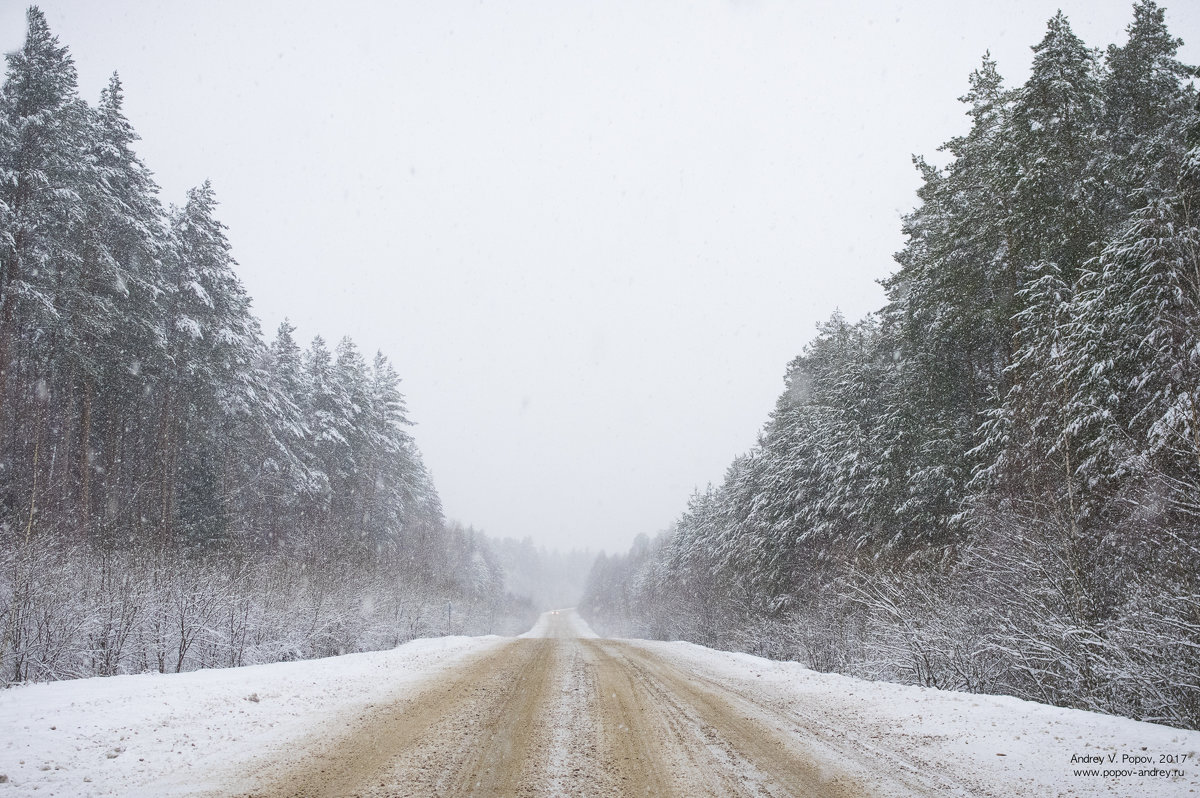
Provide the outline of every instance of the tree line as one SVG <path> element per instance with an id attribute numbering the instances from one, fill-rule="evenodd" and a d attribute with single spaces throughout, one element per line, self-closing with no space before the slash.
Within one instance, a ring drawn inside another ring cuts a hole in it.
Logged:
<path id="1" fill-rule="evenodd" d="M 183 205 L 164 207 L 152 175 L 133 150 L 138 137 L 123 112 L 123 86 L 115 73 L 93 107 L 80 97 L 73 58 L 33 6 L 23 47 L 9 56 L 0 101 L 0 682 L 153 669 L 168 670 L 326 654 L 390 644 L 419 634 L 516 628 L 531 622 L 529 603 L 505 594 L 503 568 L 484 535 L 446 523 L 434 485 L 415 445 L 397 373 L 384 354 L 366 357 L 348 337 L 332 346 L 319 337 L 303 348 L 286 320 L 266 342 L 241 282 L 209 182 L 188 191 Z"/>
<path id="2" fill-rule="evenodd" d="M 1195 728 L 1200 724 L 1200 239 L 1200 128 L 1194 68 L 1180 62 L 1161 7 L 1137 2 L 1126 42 L 1101 52 L 1084 45 L 1061 12 L 1050 20 L 1024 85 L 1006 88 L 990 56 L 971 75 L 964 101 L 971 129 L 943 145 L 945 167 L 914 159 L 922 179 L 918 205 L 904 220 L 905 242 L 879 311 L 855 322 L 835 313 L 787 369 L 784 389 L 753 450 L 733 460 L 722 483 L 697 493 L 669 532 L 595 564 L 582 607 L 598 630 L 689 640 L 805 661 L 815 668 L 947 688 L 1002 693 Z"/>

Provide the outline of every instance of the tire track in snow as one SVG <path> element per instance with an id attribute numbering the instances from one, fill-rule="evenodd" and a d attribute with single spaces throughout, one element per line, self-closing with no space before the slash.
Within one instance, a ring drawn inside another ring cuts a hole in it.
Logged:
<path id="1" fill-rule="evenodd" d="M 786 734 L 730 702 L 722 690 L 705 689 L 668 664 L 653 659 L 631 644 L 615 641 L 582 641 L 596 659 L 609 661 L 609 670 L 621 675 L 608 684 L 625 689 L 634 700 L 625 716 L 640 729 L 632 733 L 650 741 L 646 747 L 653 752 L 651 767 L 661 772 L 669 763 L 668 777 L 657 794 L 697 798 L 701 796 L 745 796 L 855 798 L 868 794 L 843 771 L 822 762 Z"/>
<path id="2" fill-rule="evenodd" d="M 547 639 L 514 640 L 484 657 L 428 683 L 424 689 L 359 719 L 344 737 L 330 744 L 316 744 L 304 765 L 278 776 L 273 784 L 244 794 L 248 798 L 344 798 L 348 796 L 402 798 L 439 795 L 472 796 L 521 795 L 521 782 L 531 758 L 528 753 L 539 715 L 548 697 L 555 643 Z"/>
<path id="3" fill-rule="evenodd" d="M 870 794 L 826 748 L 806 742 L 786 716 L 763 703 L 749 700 L 725 686 L 690 673 L 632 642 L 576 638 L 570 616 L 548 615 L 540 636 L 513 640 L 432 679 L 411 693 L 355 719 L 335 742 L 309 741 L 310 758 L 297 768 L 281 762 L 265 770 L 272 783 L 243 795 L 247 798 L 445 798 L 464 796 L 506 798 L 799 798 L 856 798 Z M 920 789 L 887 794 L 924 794 Z"/>

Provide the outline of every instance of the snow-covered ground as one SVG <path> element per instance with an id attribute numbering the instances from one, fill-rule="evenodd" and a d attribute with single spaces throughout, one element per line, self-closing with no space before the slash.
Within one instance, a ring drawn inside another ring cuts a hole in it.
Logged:
<path id="1" fill-rule="evenodd" d="M 687 643 L 662 643 L 639 641 L 638 645 L 703 678 L 755 696 L 756 701 L 814 731 L 844 749 L 864 750 L 876 754 L 880 764 L 929 776 L 940 776 L 947 794 L 1006 796 L 1144 796 L 1151 798 L 1200 794 L 1200 733 L 1101 714 L 1049 706 L 1012 697 L 971 694 L 868 681 L 811 671 L 793 662 L 777 662 L 745 654 L 718 651 Z"/>
<path id="2" fill-rule="evenodd" d="M 505 639 L 454 637 L 410 642 L 394 650 L 311 661 L 173 675 L 152 674 L 30 685 L 0 691 L 0 796 L 153 796 L 197 793 L 220 788 L 241 765 L 283 750 L 318 727 L 336 732 L 340 722 L 500 646 Z M 1200 794 L 1200 734 L 1103 715 L 1050 707 L 1011 698 L 943 692 L 816 673 L 796 665 L 678 643 L 635 643 L 713 687 L 750 698 L 745 705 L 768 711 L 777 727 L 783 718 L 793 733 L 814 739 L 813 746 L 838 765 L 839 750 L 856 752 L 884 769 L 920 774 L 952 795 L 1035 796 L 1168 796 Z M 594 635 L 570 613 L 579 637 Z M 544 619 L 529 634 L 542 635 L 548 628 Z M 550 711 L 547 722 L 556 723 L 561 712 Z"/>
<path id="3" fill-rule="evenodd" d="M 152 674 L 85 679 L 15 687 L 0 691 L 0 781 L 0 798 L 35 795 L 80 798 L 88 796 L 160 796 L 198 792 L 219 787 L 238 763 L 285 746 L 289 741 L 362 710 L 498 644 L 504 638 L 492 637 L 451 637 L 416 640 L 389 651 L 353 654 L 325 659 L 176 674 Z"/>

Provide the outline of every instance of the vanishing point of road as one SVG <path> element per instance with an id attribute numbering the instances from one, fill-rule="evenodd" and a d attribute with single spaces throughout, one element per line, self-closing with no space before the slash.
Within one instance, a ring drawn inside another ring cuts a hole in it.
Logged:
<path id="1" fill-rule="evenodd" d="M 511 639 L 472 656 L 414 689 L 410 688 L 348 720 L 338 735 L 315 738 L 282 762 L 260 764 L 250 776 L 260 786 L 239 798 L 508 798 L 681 798 L 746 796 L 848 798 L 871 795 L 938 795 L 944 788 L 916 770 L 876 756 L 877 747 L 863 745 L 799 708 L 756 694 L 755 690 L 684 670 L 648 646 L 629 641 L 582 637 L 572 610 L 546 615 L 538 627 L 542 636 Z"/>

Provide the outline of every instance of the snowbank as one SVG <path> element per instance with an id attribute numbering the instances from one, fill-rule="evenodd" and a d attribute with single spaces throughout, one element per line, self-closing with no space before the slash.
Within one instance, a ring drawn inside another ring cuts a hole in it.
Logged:
<path id="1" fill-rule="evenodd" d="M 258 763 L 304 755 L 298 740 L 337 736 L 355 716 L 503 643 L 505 638 L 450 637 L 415 641 L 397 649 L 318 660 L 169 675 L 158 674 L 88 679 L 18 687 L 0 693 L 0 797 L 24 796 L 167 796 L 233 789 L 254 779 Z M 714 682 L 748 699 L 742 703 L 777 726 L 782 722 L 804 744 L 828 760 L 852 770 L 854 762 L 870 762 L 875 775 L 910 773 L 952 795 L 1035 796 L 1168 796 L 1200 794 L 1200 734 L 1116 717 L 1046 706 L 1013 698 L 938 691 L 813 672 L 801 666 L 687 644 L 630 641 L 677 665 L 696 680 Z M 569 609 L 545 614 L 526 636 L 595 637 L 587 624 Z M 570 714 L 582 710 L 565 704 L 555 708 L 547 722 L 567 729 Z"/>
<path id="2" fill-rule="evenodd" d="M 340 718 L 416 683 L 474 653 L 484 651 L 503 640 L 497 637 L 448 637 L 413 641 L 390 651 L 362 653 L 324 659 L 167 675 L 155 674 L 95 678 L 22 686 L 0 691 L 0 775 L 8 779 L 0 785 L 0 798 L 31 795 L 82 798 L 90 796 L 159 796 L 199 791 L 227 783 L 229 765 L 284 746 L 291 740 L 323 727 L 340 726 Z"/>
<path id="3" fill-rule="evenodd" d="M 979 695 L 860 680 L 842 675 L 813 672 L 794 662 L 778 662 L 740 653 L 721 652 L 688 643 L 635 642 L 684 669 L 750 695 L 797 719 L 798 730 L 811 729 L 814 737 L 869 752 L 890 766 L 928 775 L 941 775 L 948 794 L 961 793 L 960 785 L 970 785 L 969 795 L 1040 796 L 1144 796 L 1151 798 L 1200 794 L 1200 733 L 1103 714 L 1060 708 L 1004 696 Z"/>

